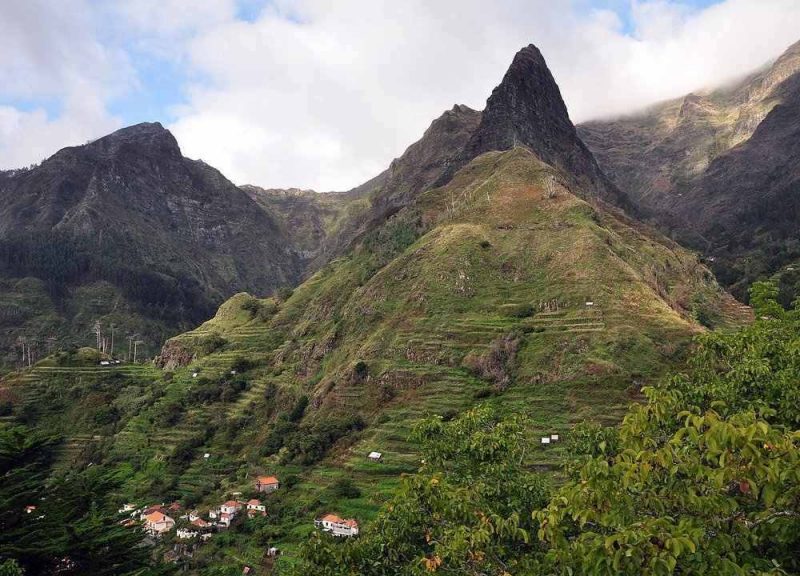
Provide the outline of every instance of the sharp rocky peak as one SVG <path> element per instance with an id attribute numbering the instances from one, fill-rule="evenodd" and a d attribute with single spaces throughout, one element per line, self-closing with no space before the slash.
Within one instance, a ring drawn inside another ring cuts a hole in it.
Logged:
<path id="1" fill-rule="evenodd" d="M 157 122 L 152 123 L 141 123 L 123 128 L 87 144 L 86 148 L 90 151 L 106 156 L 114 156 L 125 150 L 130 150 L 141 154 L 154 155 L 163 158 L 181 158 L 181 152 L 177 141 L 170 131 Z"/>
<path id="2" fill-rule="evenodd" d="M 456 161 L 452 162 L 437 184 L 444 184 L 463 166 L 476 157 L 486 152 L 508 150 L 516 146 L 528 147 L 543 161 L 567 173 L 587 195 L 597 196 L 622 206 L 629 206 L 623 194 L 612 185 L 602 173 L 591 154 L 577 135 L 558 87 L 539 49 L 530 44 L 517 53 L 499 85 L 492 92 L 481 115 L 480 124 L 473 133 Z"/>

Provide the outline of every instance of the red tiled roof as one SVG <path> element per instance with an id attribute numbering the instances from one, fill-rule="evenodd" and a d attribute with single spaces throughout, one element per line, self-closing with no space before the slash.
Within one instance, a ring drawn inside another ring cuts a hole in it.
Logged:
<path id="1" fill-rule="evenodd" d="M 350 527 L 358 527 L 358 522 L 353 519 L 344 519 L 334 514 L 327 514 L 321 518 L 321 521 L 325 521 L 338 524 L 344 525 Z"/>
<path id="2" fill-rule="evenodd" d="M 279 482 L 276 476 L 259 476 L 257 480 L 258 484 L 264 484 L 268 485 L 273 484 L 278 484 Z"/>
<path id="3" fill-rule="evenodd" d="M 167 517 L 162 513 L 158 511 L 155 511 L 151 513 L 146 515 L 146 520 L 151 523 L 156 523 L 163 522 Z"/>

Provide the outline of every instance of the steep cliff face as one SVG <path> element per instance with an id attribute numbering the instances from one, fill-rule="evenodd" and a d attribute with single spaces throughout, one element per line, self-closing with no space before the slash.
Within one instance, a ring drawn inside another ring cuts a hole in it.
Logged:
<path id="1" fill-rule="evenodd" d="M 53 331 L 62 335 L 88 332 L 92 322 L 124 308 L 128 317 L 115 320 L 119 325 L 131 321 L 131 315 L 159 322 L 163 331 L 169 332 L 207 317 L 223 299 L 242 289 L 265 295 L 278 286 L 298 283 L 303 268 L 295 253 L 288 248 L 277 219 L 212 167 L 183 157 L 174 137 L 159 124 L 141 124 L 123 129 L 86 145 L 63 149 L 34 169 L 4 173 L 0 178 L 0 273 L 4 279 L 38 277 L 53 302 L 54 319 L 45 326 L 9 327 L 11 332 L 37 339 Z M 79 289 L 101 284 L 109 289 L 97 296 L 95 310 L 76 311 Z"/>
<path id="2" fill-rule="evenodd" d="M 772 64 L 733 85 L 704 93 L 691 94 L 629 117 L 615 120 L 588 122 L 577 129 L 597 158 L 602 168 L 643 212 L 687 243 L 702 250 L 715 260 L 716 273 L 742 296 L 750 281 L 800 257 L 797 232 L 798 150 L 797 143 L 800 138 L 800 42 L 791 47 Z"/>
<path id="3" fill-rule="evenodd" d="M 358 239 L 381 224 L 400 209 L 410 204 L 417 195 L 425 190 L 447 184 L 458 170 L 480 155 L 492 151 L 506 151 L 518 146 L 531 150 L 537 157 L 561 171 L 565 179 L 564 183 L 588 198 L 604 201 L 629 210 L 636 210 L 627 198 L 602 172 L 590 152 L 577 135 L 557 85 L 537 47 L 530 45 L 517 52 L 502 80 L 489 97 L 484 110 L 480 112 L 458 104 L 434 121 L 420 140 L 408 148 L 401 157 L 393 161 L 388 170 L 357 190 L 368 203 L 352 215 L 337 234 L 333 234 L 321 260 L 340 255 Z"/>
<path id="4" fill-rule="evenodd" d="M 460 167 L 485 152 L 508 150 L 516 146 L 528 147 L 543 161 L 565 172 L 576 187 L 593 196 L 620 205 L 626 205 L 625 198 L 602 173 L 592 155 L 577 135 L 558 87 L 540 51 L 530 44 L 516 54 L 502 81 L 494 90 L 488 100 L 479 125 L 468 141 L 457 160 L 449 165 L 444 178 L 438 183 L 444 183 Z"/>

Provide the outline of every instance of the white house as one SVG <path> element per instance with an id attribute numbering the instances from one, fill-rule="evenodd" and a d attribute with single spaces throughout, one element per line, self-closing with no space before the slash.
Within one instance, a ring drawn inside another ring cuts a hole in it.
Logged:
<path id="1" fill-rule="evenodd" d="M 126 503 L 117 512 L 121 514 L 130 512 L 134 511 L 136 507 L 135 504 L 130 503 Z"/>
<path id="2" fill-rule="evenodd" d="M 266 506 L 262 504 L 260 500 L 256 499 L 252 499 L 247 502 L 247 513 L 250 518 L 257 515 L 266 516 Z"/>
<path id="3" fill-rule="evenodd" d="M 149 514 L 145 517 L 145 529 L 153 535 L 161 535 L 171 530 L 175 526 L 175 521 L 161 512 L 156 511 Z"/>
<path id="4" fill-rule="evenodd" d="M 222 504 L 219 509 L 221 514 L 229 514 L 230 516 L 234 516 L 242 509 L 242 505 L 240 502 L 233 500 L 229 500 Z"/>
<path id="5" fill-rule="evenodd" d="M 353 519 L 343 519 L 333 514 L 328 514 L 319 519 L 315 520 L 315 526 L 338 537 L 349 537 L 358 535 L 359 531 L 359 526 L 357 521 Z"/>
<path id="6" fill-rule="evenodd" d="M 382 453 L 374 451 L 373 451 L 369 453 L 368 458 L 373 461 L 380 461 L 382 457 Z"/>
<path id="7" fill-rule="evenodd" d="M 236 514 L 225 513 L 227 512 L 221 512 L 217 521 L 217 525 L 225 528 L 229 528 L 232 521 Z"/>

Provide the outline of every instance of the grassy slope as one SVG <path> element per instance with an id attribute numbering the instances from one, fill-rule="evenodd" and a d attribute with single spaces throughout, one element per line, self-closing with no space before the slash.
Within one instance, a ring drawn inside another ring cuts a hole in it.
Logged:
<path id="1" fill-rule="evenodd" d="M 327 510 L 368 520 L 396 485 L 399 473 L 415 469 L 418 459 L 406 436 L 413 423 L 426 414 L 446 414 L 483 401 L 529 416 L 531 435 L 567 430 L 572 423 L 586 418 L 613 423 L 643 385 L 680 363 L 691 336 L 701 330 L 692 317 L 722 326 L 747 320 L 748 313 L 720 290 L 695 256 L 605 210 L 593 207 L 559 186 L 550 198 L 542 185 L 555 173 L 524 149 L 483 155 L 464 168 L 448 186 L 422 194 L 415 206 L 398 214 L 350 255 L 330 264 L 296 289 L 285 302 L 259 301 L 241 293 L 223 306 L 213 320 L 167 343 L 164 359 L 189 353 L 195 360 L 171 373 L 151 375 L 152 401 L 124 413 L 108 450 L 117 467 L 130 478 L 120 499 L 174 498 L 211 503 L 236 491 L 247 493 L 254 473 L 299 474 L 300 484 L 269 497 L 277 526 L 272 541 L 289 552 L 281 561 L 290 563 L 293 546 L 309 531 L 314 515 Z M 310 467 L 281 462 L 280 455 L 264 456 L 262 448 L 278 415 L 289 411 L 302 393 L 312 398 L 304 423 L 325 422 L 341 414 L 361 414 L 368 427 L 341 440 L 321 463 Z M 230 369 L 243 357 L 257 364 L 246 372 L 247 390 L 219 401 L 200 403 L 193 396 L 201 381 L 231 380 Z M 499 387 L 469 368 L 486 363 L 503 338 L 517 342 L 516 357 L 498 364 L 511 383 Z M 206 551 L 257 564 L 264 549 L 246 537 L 237 541 L 214 544 Z M 360 498 L 342 499 L 329 489 L 336 479 L 349 475 L 363 491 Z M 530 463 L 547 467 L 559 459 L 559 447 L 530 454 Z M 172 464 L 176 448 L 189 444 L 193 458 L 177 467 Z M 383 463 L 369 463 L 364 456 L 373 449 L 385 453 Z"/>
<path id="2" fill-rule="evenodd" d="M 108 337 L 111 324 L 116 326 L 114 347 L 117 355 L 124 356 L 129 348 L 125 336 L 136 333 L 143 343 L 139 347 L 140 357 L 153 356 L 166 338 L 180 331 L 179 327 L 154 319 L 155 315 L 126 299 L 118 288 L 107 282 L 99 281 L 70 288 L 62 298 L 54 299 L 40 280 L 36 278 L 0 278 L 0 374 L 21 366 L 21 355 L 20 338 L 24 338 L 33 349 L 35 359 L 40 359 L 48 354 L 48 338 L 52 338 L 52 346 L 55 350 L 94 344 L 96 338 L 92 329 L 95 321 L 100 321 L 104 332 Z"/>

